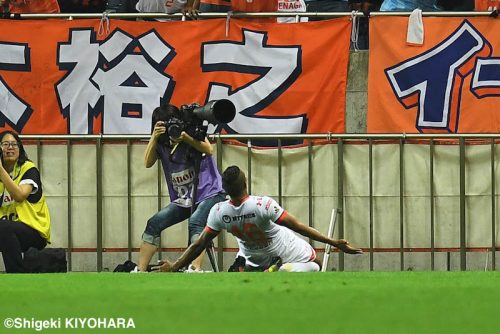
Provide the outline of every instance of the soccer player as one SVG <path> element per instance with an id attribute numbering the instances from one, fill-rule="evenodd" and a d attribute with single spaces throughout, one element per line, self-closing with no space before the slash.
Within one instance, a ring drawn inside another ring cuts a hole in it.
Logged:
<path id="1" fill-rule="evenodd" d="M 321 264 L 313 248 L 304 240 L 298 236 L 294 232 L 317 241 L 329 244 L 349 254 L 362 254 L 361 249 L 351 247 L 346 239 L 336 240 L 329 238 L 313 228 L 303 224 L 296 218 L 287 212 L 273 199 L 265 196 L 250 196 L 247 191 L 246 176 L 237 166 L 230 166 L 224 172 L 222 176 L 223 187 L 231 199 L 218 203 L 211 209 L 206 226 L 199 239 L 190 246 L 173 264 L 167 261 L 161 263 L 152 269 L 159 271 L 177 271 L 198 256 L 206 247 L 224 228 L 236 237 L 239 247 L 239 255 L 245 259 L 246 270 L 261 268 L 269 268 L 269 271 L 310 272 L 319 271 Z"/>

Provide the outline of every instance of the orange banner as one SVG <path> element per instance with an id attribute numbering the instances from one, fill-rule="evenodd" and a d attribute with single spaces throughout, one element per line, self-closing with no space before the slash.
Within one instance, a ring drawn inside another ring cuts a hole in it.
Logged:
<path id="1" fill-rule="evenodd" d="M 350 23 L 348 18 L 327 21 L 296 24 L 252 23 L 234 19 L 226 26 L 226 19 L 180 22 L 135 22 L 120 20 L 111 20 L 109 27 L 98 20 L 0 21 L 0 126 L 26 134 L 146 134 L 150 132 L 152 110 L 162 102 L 170 102 L 178 106 L 195 102 L 202 105 L 212 100 L 230 99 L 236 107 L 236 116 L 233 121 L 218 128 L 210 127 L 208 132 L 221 130 L 230 133 L 297 133 L 344 132 L 344 113 L 349 41 Z"/>
<path id="2" fill-rule="evenodd" d="M 370 21 L 370 41 L 368 99 L 368 132 L 373 133 L 497 133 L 500 129 L 500 114 L 498 110 L 498 97 L 500 93 L 500 58 L 495 54 L 500 54 L 500 40 L 498 36 L 500 22 L 490 18 L 445 18 L 427 17 L 423 18 L 424 40 L 421 46 L 407 45 L 408 17 L 372 17 Z"/>

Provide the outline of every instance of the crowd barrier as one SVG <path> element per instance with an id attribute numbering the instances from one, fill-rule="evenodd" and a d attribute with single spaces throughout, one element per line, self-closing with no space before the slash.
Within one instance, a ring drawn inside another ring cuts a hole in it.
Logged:
<path id="1" fill-rule="evenodd" d="M 236 163 L 248 172 L 249 193 L 270 195 L 304 222 L 326 233 L 328 213 L 335 207 L 339 213 L 335 237 L 348 238 L 354 245 L 362 247 L 366 254 L 359 257 L 340 254 L 331 259 L 336 270 L 470 270 L 496 269 L 496 252 L 500 250 L 497 244 L 499 230 L 497 212 L 500 179 L 498 175 L 499 134 L 408 135 L 402 134 L 386 135 L 330 134 L 303 135 L 212 135 L 218 167 L 222 169 Z M 136 255 L 145 219 L 168 202 L 161 167 L 148 172 L 142 165 L 142 154 L 148 137 L 111 135 L 95 136 L 60 135 L 52 136 L 36 136 L 24 135 L 23 140 L 31 157 L 40 166 L 44 187 L 53 218 L 54 247 L 67 247 L 70 270 L 109 270 L 116 259 L 102 261 L 106 255 L 114 252 L 131 259 Z M 220 234 L 216 247 L 220 268 L 227 268 L 235 254 L 236 246 L 231 235 Z M 187 233 L 180 227 L 170 232 L 184 236 L 178 240 L 171 236 L 162 245 L 159 260 L 168 252 L 170 260 L 185 248 Z M 95 253 L 95 267 L 74 264 L 74 255 L 81 253 Z M 258 142 L 271 139 L 279 141 L 276 148 L 260 148 Z M 282 144 L 292 139 L 305 141 L 302 147 L 286 147 Z M 138 193 L 134 188 L 147 188 L 154 189 L 148 196 Z M 149 208 L 134 203 L 142 195 Z M 86 183 L 85 195 L 75 189 Z M 325 245 L 312 243 L 320 253 Z M 377 257 L 398 254 L 398 259 Z M 75 153 L 81 145 L 86 147 L 84 152 Z M 420 254 L 421 259 L 413 259 L 411 254 Z M 144 212 L 139 219 L 135 210 Z M 241 144 L 228 144 L 229 139 Z"/>

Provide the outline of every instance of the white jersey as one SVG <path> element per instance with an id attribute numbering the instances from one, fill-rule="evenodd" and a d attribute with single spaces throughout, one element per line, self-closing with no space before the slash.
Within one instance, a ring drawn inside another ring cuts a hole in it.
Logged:
<path id="1" fill-rule="evenodd" d="M 180 12 L 184 6 L 187 2 L 187 0 L 139 0 L 137 4 L 136 3 L 136 8 L 139 12 L 144 13 L 165 13 L 169 14 L 173 13 Z"/>
<path id="2" fill-rule="evenodd" d="M 306 4 L 304 0 L 278 0 L 278 12 L 306 12 Z M 296 21 L 295 17 L 278 17 L 277 20 L 278 23 L 295 23 Z M 307 22 L 309 18 L 305 17 L 301 17 L 299 21 L 302 22 Z"/>
<path id="3" fill-rule="evenodd" d="M 271 259 L 277 256 L 281 257 L 283 263 L 304 262 L 309 262 L 315 259 L 314 249 L 304 240 L 297 236 L 294 232 L 287 228 L 279 225 L 280 220 L 288 214 L 276 201 L 269 197 L 247 196 L 239 206 L 235 206 L 230 200 L 218 203 L 211 208 L 207 223 L 207 228 L 213 231 L 219 232 L 225 229 L 236 237 L 240 250 L 239 254 L 247 259 L 247 264 L 254 266 L 268 266 Z"/>

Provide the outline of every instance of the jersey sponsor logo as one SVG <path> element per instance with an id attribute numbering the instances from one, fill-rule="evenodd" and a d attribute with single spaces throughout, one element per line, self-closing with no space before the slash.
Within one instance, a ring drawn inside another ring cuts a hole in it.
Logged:
<path id="1" fill-rule="evenodd" d="M 229 224 L 231 221 L 231 217 L 227 215 L 223 215 L 222 217 L 222 221 L 227 224 Z"/>
<path id="2" fill-rule="evenodd" d="M 256 218 L 256 214 L 254 213 L 250 213 L 248 214 L 240 215 L 236 216 L 232 216 L 231 219 L 233 222 L 237 222 L 242 221 L 246 219 Z"/>

